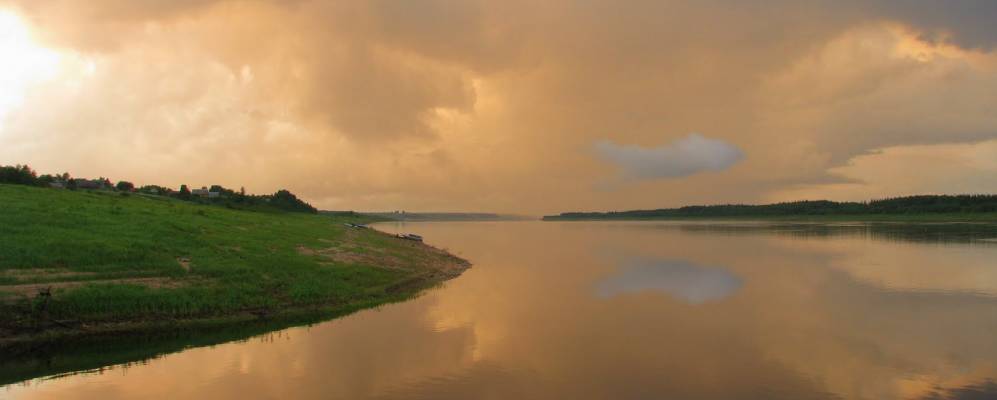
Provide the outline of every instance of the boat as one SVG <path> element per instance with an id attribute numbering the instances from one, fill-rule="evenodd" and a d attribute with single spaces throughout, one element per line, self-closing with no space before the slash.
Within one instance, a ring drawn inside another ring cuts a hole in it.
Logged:
<path id="1" fill-rule="evenodd" d="M 400 233 L 396 235 L 396 237 L 408 240 L 410 240 L 422 242 L 423 240 L 422 236 L 414 234 L 406 234 Z"/>

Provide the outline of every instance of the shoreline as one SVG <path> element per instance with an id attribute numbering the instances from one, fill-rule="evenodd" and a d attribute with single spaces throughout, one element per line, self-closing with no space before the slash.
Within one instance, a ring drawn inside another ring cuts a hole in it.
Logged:
<path id="1" fill-rule="evenodd" d="M 0 353 L 0 386 L 50 377 L 81 374 L 140 363 L 189 349 L 213 346 L 249 340 L 287 329 L 312 326 L 345 317 L 357 312 L 414 299 L 428 289 L 446 282 L 441 281 L 414 292 L 401 294 L 394 298 L 377 301 L 335 305 L 304 305 L 284 308 L 264 317 L 246 311 L 235 315 L 168 321 L 148 321 L 104 325 L 102 329 L 83 332 L 53 332 L 30 341 L 17 343 Z"/>
<path id="2" fill-rule="evenodd" d="M 458 277 L 471 266 L 470 262 L 438 248 L 422 243 L 413 244 L 427 251 L 446 255 L 448 262 L 439 264 L 434 268 L 405 278 L 380 288 L 368 288 L 384 292 L 375 297 L 344 302 L 326 302 L 299 304 L 288 304 L 266 309 L 254 308 L 227 311 L 223 314 L 213 313 L 187 318 L 157 318 L 149 319 L 137 318 L 101 321 L 89 323 L 78 321 L 71 322 L 47 321 L 46 325 L 33 332 L 24 331 L 0 338 L 0 355 L 11 356 L 20 356 L 54 345 L 62 346 L 83 340 L 103 340 L 126 336 L 130 337 L 167 334 L 178 331 L 215 330 L 262 322 L 279 324 L 283 321 L 292 322 L 288 327 L 326 321 L 379 306 L 413 299 L 425 291 Z M 386 233 L 371 229 L 378 234 L 390 236 Z M 311 322 L 298 321 L 303 319 Z"/>
<path id="3" fill-rule="evenodd" d="M 0 195 L 8 208 L 0 216 L 0 227 L 17 227 L 5 230 L 5 245 L 0 251 L 0 357 L 84 338 L 138 335 L 181 329 L 217 328 L 261 320 L 288 320 L 311 314 L 313 321 L 410 298 L 423 290 L 460 275 L 471 263 L 425 243 L 401 239 L 377 230 L 355 228 L 356 223 L 371 222 L 361 217 L 326 216 L 307 213 L 249 211 L 152 196 L 128 196 L 101 192 L 73 191 L 0 184 Z"/>

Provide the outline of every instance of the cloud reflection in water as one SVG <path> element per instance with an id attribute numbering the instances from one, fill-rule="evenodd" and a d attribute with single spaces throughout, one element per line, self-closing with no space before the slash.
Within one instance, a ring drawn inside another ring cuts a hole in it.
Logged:
<path id="1" fill-rule="evenodd" d="M 632 259 L 627 261 L 617 273 L 597 283 L 594 293 L 601 298 L 607 298 L 646 291 L 659 291 L 690 304 L 699 304 L 725 298 L 737 291 L 743 284 L 742 279 L 727 270 L 718 267 L 700 266 L 687 261 L 675 260 Z"/>

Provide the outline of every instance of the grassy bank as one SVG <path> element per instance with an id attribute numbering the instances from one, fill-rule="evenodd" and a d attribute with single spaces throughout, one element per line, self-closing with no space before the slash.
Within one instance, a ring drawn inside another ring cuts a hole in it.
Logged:
<path id="1" fill-rule="evenodd" d="M 157 196 L 48 189 L 0 184 L 0 351 L 39 341 L 55 341 L 72 336 L 108 334 L 188 325 L 223 324 L 258 318 L 272 318 L 308 310 L 330 314 L 402 299 L 417 291 L 459 274 L 468 264 L 438 249 L 370 230 L 345 227 L 345 222 L 363 222 L 351 217 L 278 212 L 252 212 L 189 203 Z"/>

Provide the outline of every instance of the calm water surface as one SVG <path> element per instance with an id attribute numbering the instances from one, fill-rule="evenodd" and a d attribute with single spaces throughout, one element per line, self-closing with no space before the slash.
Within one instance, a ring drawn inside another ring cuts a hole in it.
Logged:
<path id="1" fill-rule="evenodd" d="M 143 362 L 52 378 L 42 378 L 0 387 L 0 398 L 23 399 L 243 398 L 386 399 L 645 399 L 997 399 L 997 244 L 975 226 L 825 225 L 626 222 L 458 222 L 378 225 L 379 230 L 421 233 L 431 244 L 451 250 L 475 263 L 464 275 L 416 299 L 308 327 L 291 328 L 241 341 L 184 350 Z"/>

